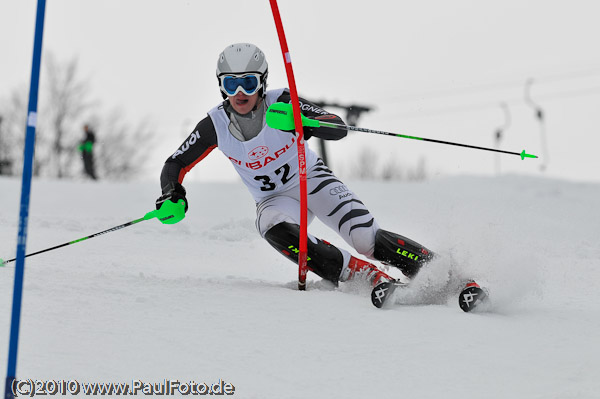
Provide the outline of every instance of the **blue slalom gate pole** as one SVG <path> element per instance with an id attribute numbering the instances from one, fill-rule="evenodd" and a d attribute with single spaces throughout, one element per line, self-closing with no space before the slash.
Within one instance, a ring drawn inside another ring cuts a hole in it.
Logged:
<path id="1" fill-rule="evenodd" d="M 42 45 L 45 10 L 45 0 L 38 0 L 37 7 L 31 77 L 26 132 L 23 166 L 18 235 L 15 271 L 9 349 L 8 364 L 5 391 L 5 399 L 14 399 L 13 384 L 16 379 L 16 370 L 22 296 L 26 246 L 28 221 L 35 140 L 37 120 L 37 108 Z"/>

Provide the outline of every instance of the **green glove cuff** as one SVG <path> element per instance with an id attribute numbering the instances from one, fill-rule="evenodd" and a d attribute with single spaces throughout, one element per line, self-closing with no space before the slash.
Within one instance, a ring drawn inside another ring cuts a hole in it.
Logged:
<path id="1" fill-rule="evenodd" d="M 293 108 L 292 104 L 279 102 L 273 104 L 268 108 L 266 116 L 266 122 L 268 126 L 279 130 L 290 131 L 295 130 Z M 301 117 L 303 126 L 312 127 L 320 127 L 320 123 L 318 120 L 310 119 L 301 114 Z"/>
<path id="2" fill-rule="evenodd" d="M 159 210 L 153 211 L 154 217 L 157 217 L 161 223 L 166 224 L 174 224 L 179 222 L 184 219 L 185 215 L 185 209 L 186 205 L 185 200 L 181 199 L 176 203 L 169 200 L 165 201 L 161 206 Z"/>

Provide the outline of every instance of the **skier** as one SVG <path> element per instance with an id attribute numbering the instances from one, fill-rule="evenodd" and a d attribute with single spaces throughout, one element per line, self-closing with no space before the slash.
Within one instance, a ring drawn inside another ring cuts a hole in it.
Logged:
<path id="1" fill-rule="evenodd" d="M 185 174 L 217 147 L 232 163 L 255 200 L 257 209 L 256 228 L 263 238 L 278 251 L 294 262 L 298 261 L 300 205 L 296 136 L 294 132 L 276 130 L 265 124 L 266 109 L 274 102 L 292 102 L 288 89 L 267 90 L 268 65 L 264 53 L 253 44 L 239 43 L 228 46 L 218 57 L 216 73 L 223 101 L 208 112 L 208 116 L 201 120 L 185 141 L 165 162 L 160 178 L 162 194 L 155 202 L 162 222 L 172 224 L 182 220 L 188 208 L 186 191 L 182 185 Z M 422 266 L 434 256 L 425 247 L 403 236 L 381 229 L 375 219 L 365 205 L 317 156 L 306 144 L 308 211 L 309 224 L 315 216 L 336 232 L 361 255 L 397 267 L 409 278 L 414 277 Z M 308 269 L 324 279 L 336 284 L 360 275 L 374 286 L 382 282 L 390 281 L 391 277 L 371 263 L 352 255 L 347 251 L 309 234 L 307 247 Z M 343 123 L 340 118 L 300 98 L 302 114 L 310 118 L 321 119 L 336 123 Z M 313 128 L 304 127 L 305 140 L 313 136 L 328 140 L 338 140 L 346 136 L 347 131 L 323 127 Z"/>

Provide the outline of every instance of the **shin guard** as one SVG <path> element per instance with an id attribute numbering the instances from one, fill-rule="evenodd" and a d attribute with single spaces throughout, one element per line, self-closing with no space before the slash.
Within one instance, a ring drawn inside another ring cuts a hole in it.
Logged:
<path id="1" fill-rule="evenodd" d="M 415 276 L 423 265 L 433 258 L 433 253 L 420 244 L 400 235 L 380 229 L 376 233 L 374 254 L 374 258 L 385 263 L 399 268 L 407 277 L 412 278 Z"/>
<path id="2" fill-rule="evenodd" d="M 318 239 L 314 242 L 309 238 L 307 244 L 307 265 L 309 269 L 322 278 L 337 284 L 343 265 L 343 256 L 339 249 L 330 244 Z M 286 222 L 282 222 L 269 229 L 264 236 L 267 241 L 272 246 L 293 262 L 298 263 L 299 243 L 299 236 L 300 232 L 299 225 Z"/>

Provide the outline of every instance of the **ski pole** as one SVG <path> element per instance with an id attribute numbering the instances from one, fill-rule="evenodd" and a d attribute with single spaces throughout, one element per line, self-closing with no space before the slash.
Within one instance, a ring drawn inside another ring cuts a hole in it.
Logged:
<path id="1" fill-rule="evenodd" d="M 25 255 L 27 257 L 39 254 L 57 249 L 80 242 L 108 233 L 119 230 L 126 227 L 136 224 L 145 220 L 148 220 L 158 216 L 156 211 L 152 211 L 147 213 L 144 217 L 125 223 L 97 233 L 62 244 L 49 248 Z M 5 265 L 16 260 L 16 258 L 12 258 L 14 259 L 4 260 L 0 259 L 0 267 Z"/>
<path id="2" fill-rule="evenodd" d="M 453 142 L 400 134 L 377 130 L 362 128 L 346 125 L 333 123 L 315 119 L 311 119 L 302 115 L 303 125 L 311 127 L 325 127 L 371 133 L 423 141 L 469 148 L 520 156 L 523 161 L 526 158 L 539 158 L 535 155 L 529 154 L 524 150 L 521 152 L 514 152 Z M 293 117 L 293 112 L 290 104 L 278 102 L 271 105 L 268 109 L 266 117 L 266 121 L 269 127 L 281 130 L 294 130 Z"/>

